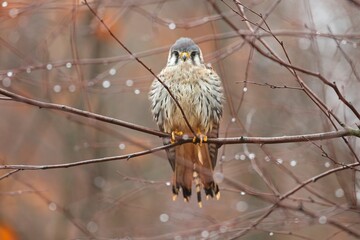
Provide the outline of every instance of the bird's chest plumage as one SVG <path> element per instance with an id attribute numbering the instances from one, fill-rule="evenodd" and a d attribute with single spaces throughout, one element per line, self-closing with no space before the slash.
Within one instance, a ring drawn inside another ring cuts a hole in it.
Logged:
<path id="1" fill-rule="evenodd" d="M 219 78 L 213 71 L 208 69 L 204 66 L 199 66 L 185 65 L 181 66 L 167 67 L 159 74 L 159 78 L 163 81 L 179 104 L 192 128 L 201 131 L 205 134 L 212 129 L 213 123 L 218 123 L 222 113 L 222 86 Z M 189 132 L 184 116 L 166 88 L 159 81 L 154 81 L 149 96 L 152 103 L 152 113 L 160 128 L 167 132 L 171 132 L 175 130 Z"/>
<path id="2" fill-rule="evenodd" d="M 166 82 L 174 96 L 182 108 L 184 112 L 186 117 L 193 128 L 201 127 L 201 119 L 209 117 L 204 115 L 204 111 L 203 113 L 202 108 L 205 99 L 208 92 L 204 92 L 203 89 L 207 83 L 206 82 L 204 73 L 202 73 L 201 69 L 196 69 L 184 68 L 177 71 L 172 71 L 172 77 L 168 78 Z M 187 128 L 184 119 L 180 110 L 176 105 L 175 101 L 171 100 L 164 107 L 168 109 L 171 121 L 170 120 L 169 125 L 173 128 L 177 128 L 183 131 Z"/>
<path id="3" fill-rule="evenodd" d="M 199 72 L 193 71 L 194 72 L 186 71 L 175 71 L 173 77 L 171 80 L 166 81 L 170 89 L 182 107 L 182 108 L 186 108 L 187 111 L 193 112 L 200 99 L 202 94 L 201 92 L 202 78 Z M 170 104 L 175 104 L 175 102 L 171 100 Z"/>

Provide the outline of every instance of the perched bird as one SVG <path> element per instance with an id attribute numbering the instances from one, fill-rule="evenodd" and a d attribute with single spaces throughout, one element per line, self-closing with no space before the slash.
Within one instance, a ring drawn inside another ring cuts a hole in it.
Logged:
<path id="1" fill-rule="evenodd" d="M 223 90 L 221 80 L 214 70 L 204 64 L 203 56 L 199 47 L 189 38 L 179 38 L 169 50 L 167 65 L 160 73 L 158 77 L 169 89 L 180 106 L 183 111 L 185 116 L 181 112 L 178 106 L 162 83 L 156 78 L 152 83 L 149 95 L 152 114 L 161 131 L 171 134 L 171 142 L 175 142 L 175 135 L 193 135 L 185 120 L 186 117 L 191 128 L 197 135 L 194 139 L 194 143 L 186 143 L 167 150 L 167 156 L 173 171 L 173 200 L 175 200 L 181 188 L 184 199 L 187 203 L 191 195 L 192 183 L 194 180 L 197 193 L 198 202 L 200 207 L 202 206 L 201 197 L 201 188 L 203 188 L 207 197 L 220 197 L 219 186 L 214 182 L 213 175 L 213 171 L 216 165 L 218 148 L 217 144 L 206 144 L 207 136 L 212 137 L 218 137 L 219 123 L 223 110 Z M 201 139 L 197 144 L 195 139 Z M 165 145 L 169 140 L 164 140 Z"/>

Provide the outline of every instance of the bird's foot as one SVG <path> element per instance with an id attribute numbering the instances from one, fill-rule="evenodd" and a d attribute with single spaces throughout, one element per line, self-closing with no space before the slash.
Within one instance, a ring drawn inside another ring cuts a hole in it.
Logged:
<path id="1" fill-rule="evenodd" d="M 171 132 L 171 137 L 170 141 L 172 144 L 176 142 L 176 136 L 182 136 L 184 133 L 181 131 L 175 130 Z"/>
<path id="2" fill-rule="evenodd" d="M 197 134 L 198 135 L 194 136 L 193 141 L 193 143 L 197 143 L 198 142 L 201 147 L 203 142 L 207 142 L 208 138 L 206 135 L 201 133 L 200 129 L 197 130 Z"/>

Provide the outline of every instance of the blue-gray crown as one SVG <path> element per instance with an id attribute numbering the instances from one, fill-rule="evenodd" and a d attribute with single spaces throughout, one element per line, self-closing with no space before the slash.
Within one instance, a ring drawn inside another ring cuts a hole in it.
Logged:
<path id="1" fill-rule="evenodd" d="M 180 38 L 172 45 L 171 50 L 172 51 L 189 52 L 194 51 L 198 51 L 199 49 L 198 45 L 196 45 L 194 41 L 192 39 L 183 37 L 181 38 Z"/>

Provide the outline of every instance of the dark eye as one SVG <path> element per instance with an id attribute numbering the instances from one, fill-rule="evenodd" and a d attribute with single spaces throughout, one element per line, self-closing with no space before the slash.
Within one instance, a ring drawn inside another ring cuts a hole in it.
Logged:
<path id="1" fill-rule="evenodd" d="M 198 52 L 194 51 L 192 52 L 191 53 L 191 58 L 193 58 L 198 54 L 196 53 Z"/>
<path id="2" fill-rule="evenodd" d="M 178 51 L 174 51 L 173 53 L 177 59 L 179 56 L 179 52 Z"/>

